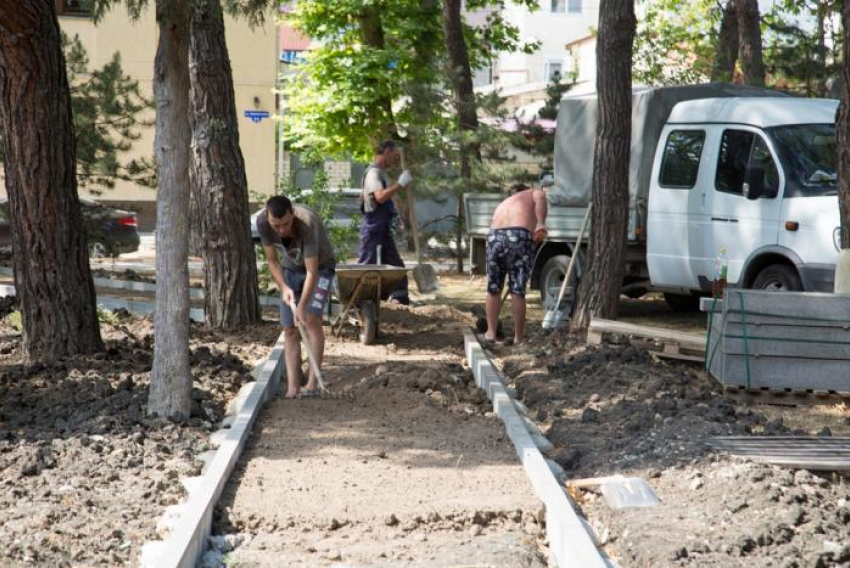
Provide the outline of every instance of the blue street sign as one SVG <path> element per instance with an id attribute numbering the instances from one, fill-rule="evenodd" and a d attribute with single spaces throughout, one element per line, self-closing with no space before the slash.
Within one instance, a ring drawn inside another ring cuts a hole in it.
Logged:
<path id="1" fill-rule="evenodd" d="M 269 111 L 251 111 L 247 110 L 243 113 L 246 118 L 250 118 L 253 122 L 258 123 L 263 119 L 269 117 Z"/>

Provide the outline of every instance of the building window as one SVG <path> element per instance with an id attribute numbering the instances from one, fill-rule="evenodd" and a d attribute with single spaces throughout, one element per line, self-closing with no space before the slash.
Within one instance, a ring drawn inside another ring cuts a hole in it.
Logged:
<path id="1" fill-rule="evenodd" d="M 93 0 L 55 0 L 55 6 L 57 15 L 62 16 L 92 16 L 92 6 Z"/>
<path id="2" fill-rule="evenodd" d="M 564 13 L 566 12 L 576 14 L 580 14 L 582 11 L 582 0 L 551 0 L 551 12 L 556 13 Z"/>
<path id="3" fill-rule="evenodd" d="M 562 74 L 562 62 L 547 62 L 545 69 L 545 75 L 546 81 L 560 81 Z"/>

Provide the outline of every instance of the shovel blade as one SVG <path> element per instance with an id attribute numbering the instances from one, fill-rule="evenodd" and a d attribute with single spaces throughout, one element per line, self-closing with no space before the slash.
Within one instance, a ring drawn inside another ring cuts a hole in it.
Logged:
<path id="1" fill-rule="evenodd" d="M 601 491 L 605 501 L 611 509 L 619 509 L 635 507 L 648 507 L 658 505 L 660 502 L 652 487 L 642 479 L 638 478 L 624 478 L 612 480 L 602 484 Z"/>
<path id="2" fill-rule="evenodd" d="M 440 287 L 437 275 L 432 265 L 428 264 L 419 264 L 413 268 L 413 275 L 417 288 L 420 293 L 432 293 L 438 291 Z"/>

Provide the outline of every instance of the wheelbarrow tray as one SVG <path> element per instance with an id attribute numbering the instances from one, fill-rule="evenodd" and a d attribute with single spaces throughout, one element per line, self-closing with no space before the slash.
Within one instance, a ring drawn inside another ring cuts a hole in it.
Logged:
<path id="1" fill-rule="evenodd" d="M 337 293 L 341 303 L 347 303 L 362 280 L 362 286 L 358 293 L 358 299 L 367 300 L 376 300 L 378 295 L 378 288 L 380 288 L 380 300 L 387 300 L 407 274 L 407 268 L 382 264 L 378 265 L 344 264 L 336 266 Z M 378 276 L 370 276 L 364 279 L 364 275 L 372 273 Z"/>

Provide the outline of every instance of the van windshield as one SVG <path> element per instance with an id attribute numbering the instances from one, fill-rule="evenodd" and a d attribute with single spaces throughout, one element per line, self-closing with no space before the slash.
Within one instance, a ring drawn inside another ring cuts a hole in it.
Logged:
<path id="1" fill-rule="evenodd" d="M 837 160 L 835 126 L 831 124 L 809 124 L 805 125 L 781 126 L 767 129 L 774 142 L 786 175 L 785 197 L 832 195 L 837 194 L 837 175 L 836 170 Z"/>

